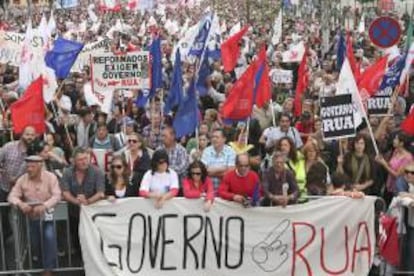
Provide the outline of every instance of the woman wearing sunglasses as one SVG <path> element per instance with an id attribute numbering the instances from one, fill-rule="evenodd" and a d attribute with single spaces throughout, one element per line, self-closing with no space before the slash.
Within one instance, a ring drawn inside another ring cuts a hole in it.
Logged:
<path id="1" fill-rule="evenodd" d="M 214 188 L 213 184 L 211 180 L 207 174 L 207 170 L 204 164 L 200 161 L 196 161 L 191 163 L 188 170 L 188 176 L 183 181 L 183 193 L 185 198 L 193 199 L 196 198 L 201 198 L 201 197 L 205 198 L 204 210 L 207 212 L 211 209 L 214 198 Z"/>
<path id="2" fill-rule="evenodd" d="M 136 188 L 136 190 L 140 190 L 139 189 L 143 176 L 150 168 L 151 159 L 148 151 L 145 146 L 144 141 L 141 135 L 137 133 L 131 133 L 128 137 L 127 143 L 128 141 L 127 150 L 123 154 L 128 166 L 129 170 L 131 173 L 130 177 L 130 181 Z"/>
<path id="3" fill-rule="evenodd" d="M 167 152 L 164 150 L 158 150 L 154 152 L 153 157 L 151 161 L 151 169 L 144 174 L 139 191 L 139 195 L 146 198 L 154 199 L 156 208 L 160 210 L 166 201 L 174 197 L 178 194 L 179 185 L 177 173 L 173 169 L 169 168 L 169 160 Z"/>
<path id="4" fill-rule="evenodd" d="M 137 190 L 135 186 L 131 185 L 130 180 L 129 182 L 130 176 L 130 171 L 125 160 L 120 156 L 115 156 L 112 160 L 108 179 L 106 187 L 106 195 L 108 196 L 108 200 L 113 201 L 117 198 L 132 197 L 137 195 Z"/>

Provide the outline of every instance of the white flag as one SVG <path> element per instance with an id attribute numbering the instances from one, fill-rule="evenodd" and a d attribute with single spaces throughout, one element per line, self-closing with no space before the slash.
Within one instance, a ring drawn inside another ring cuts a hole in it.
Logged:
<path id="1" fill-rule="evenodd" d="M 48 51 L 50 50 L 50 44 L 51 34 L 49 30 L 45 15 L 43 13 L 38 29 L 39 33 L 42 38 L 43 42 L 43 48 L 44 54 Z"/>
<path id="2" fill-rule="evenodd" d="M 241 30 L 241 24 L 239 21 L 237 24 L 233 25 L 234 26 L 230 29 L 229 36 L 229 37 L 237 33 Z"/>
<path id="3" fill-rule="evenodd" d="M 358 26 L 358 32 L 361 33 L 365 33 L 365 16 L 366 15 L 362 14 L 361 19 Z"/>
<path id="4" fill-rule="evenodd" d="M 41 59 L 36 59 L 36 66 L 38 74 L 34 77 L 36 78 L 41 75 L 42 75 L 43 81 L 43 98 L 46 103 L 48 103 L 52 101 L 58 87 L 55 72 L 52 68 L 47 67 L 43 58 L 39 58 Z"/>
<path id="5" fill-rule="evenodd" d="M 184 34 L 183 38 L 179 40 L 177 44 L 175 45 L 173 53 L 174 53 L 173 58 L 175 55 L 176 49 L 180 49 L 181 58 L 184 62 L 187 58 L 188 54 L 197 35 L 199 30 L 199 26 L 198 23 L 189 28 L 185 34 Z"/>
<path id="6" fill-rule="evenodd" d="M 221 32 L 222 34 L 226 32 L 227 31 L 227 27 L 226 22 L 227 21 L 223 20 L 221 26 L 220 25 Z"/>
<path id="7" fill-rule="evenodd" d="M 88 82 L 84 84 L 84 92 L 85 100 L 88 106 L 91 106 L 96 105 L 100 107 L 101 111 L 107 114 L 111 114 L 111 109 L 113 97 L 113 90 L 109 90 L 104 93 L 102 93 L 94 92 L 92 86 L 90 82 Z"/>
<path id="8" fill-rule="evenodd" d="M 279 43 L 280 43 L 282 35 L 282 9 L 280 9 L 278 15 L 275 20 L 273 27 L 272 44 L 275 45 Z"/>
<path id="9" fill-rule="evenodd" d="M 354 104 L 354 121 L 357 128 L 362 122 L 362 117 L 366 117 L 365 111 L 354 76 L 351 67 L 349 63 L 348 58 L 346 58 L 343 63 L 340 73 L 336 91 L 336 95 L 351 94 L 352 96 L 352 101 Z"/>
<path id="10" fill-rule="evenodd" d="M 98 18 L 94 10 L 95 6 L 92 2 L 88 7 L 87 10 L 88 15 L 91 21 L 95 23 L 98 21 Z"/>
<path id="11" fill-rule="evenodd" d="M 406 78 L 407 74 L 409 74 L 412 62 L 413 62 L 414 56 L 414 43 L 412 43 L 408 51 L 407 57 L 405 62 L 405 66 L 401 74 L 400 79 L 400 84 L 403 84 Z"/>
<path id="12" fill-rule="evenodd" d="M 302 41 L 297 44 L 292 46 L 289 50 L 282 53 L 282 59 L 284 63 L 301 62 L 302 59 L 304 54 L 305 54 L 305 49 L 304 42 Z"/>
<path id="13" fill-rule="evenodd" d="M 151 16 L 148 21 L 148 27 L 153 26 L 157 26 L 157 23 L 154 17 L 152 16 Z"/>
<path id="14" fill-rule="evenodd" d="M 140 27 L 138 34 L 139 37 L 144 37 L 146 33 L 146 22 L 143 20 Z"/>
<path id="15" fill-rule="evenodd" d="M 32 23 L 30 19 L 29 19 L 24 40 L 23 43 L 21 55 L 21 60 L 19 66 L 19 87 L 25 89 L 29 86 L 34 79 L 33 74 L 35 70 L 33 63 L 35 57 L 32 45 L 31 43 L 33 38 L 33 34 Z"/>
<path id="16" fill-rule="evenodd" d="M 51 13 L 48 23 L 48 29 L 50 34 L 51 34 L 55 33 L 56 29 L 56 24 L 55 19 L 53 14 L 53 10 L 52 9 Z"/>

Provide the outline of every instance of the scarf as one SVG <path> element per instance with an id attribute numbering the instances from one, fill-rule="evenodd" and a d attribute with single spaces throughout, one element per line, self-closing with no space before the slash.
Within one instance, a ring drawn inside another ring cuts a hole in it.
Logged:
<path id="1" fill-rule="evenodd" d="M 366 153 L 362 157 L 362 158 L 361 162 L 358 162 L 358 159 L 355 154 L 351 154 L 351 165 L 352 179 L 353 183 L 360 182 L 362 178 L 363 179 L 366 180 L 370 179 L 370 175 L 371 171 L 369 159 Z M 357 179 L 360 168 L 360 166 L 364 166 L 362 170 L 361 176 Z"/>

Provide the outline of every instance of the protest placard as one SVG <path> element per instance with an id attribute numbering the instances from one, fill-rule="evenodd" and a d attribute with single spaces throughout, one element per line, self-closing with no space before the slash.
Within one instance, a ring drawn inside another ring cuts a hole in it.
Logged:
<path id="1" fill-rule="evenodd" d="M 291 84 L 293 79 L 293 73 L 291 70 L 277 69 L 272 69 L 269 74 L 271 79 L 274 84 Z"/>
<path id="2" fill-rule="evenodd" d="M 387 87 L 383 90 L 381 90 L 377 92 L 374 96 L 368 98 L 367 103 L 367 107 L 369 115 L 382 116 L 383 116 L 387 115 L 391 102 L 392 91 L 393 92 L 391 87 Z"/>
<path id="3" fill-rule="evenodd" d="M 345 94 L 341 95 L 327 97 L 322 97 L 320 101 L 321 101 L 320 117 L 322 121 L 322 126 L 323 136 L 325 140 L 349 137 L 351 136 L 355 136 L 356 132 L 354 120 L 354 107 L 352 101 L 352 94 Z"/>
<path id="4" fill-rule="evenodd" d="M 237 275 L 241 276 L 262 275 L 367 275 L 373 262 L 375 247 L 374 214 L 375 197 L 366 197 L 362 200 L 340 197 L 329 197 L 304 204 L 285 207 L 265 207 L 245 208 L 232 202 L 216 199 L 210 213 L 203 212 L 203 200 L 193 200 L 178 198 L 167 201 L 162 209 L 155 209 L 153 200 L 141 198 L 132 198 L 119 200 L 115 203 L 103 202 L 81 207 L 81 214 L 79 232 L 86 275 L 136 275 L 155 276 L 162 275 L 183 276 L 206 275 Z"/>
<path id="5" fill-rule="evenodd" d="M 100 93 L 117 89 L 149 89 L 150 87 L 149 52 L 143 52 L 127 53 L 126 54 L 118 55 L 111 53 L 101 53 L 91 56 L 92 78 L 92 86 L 93 90 Z"/>

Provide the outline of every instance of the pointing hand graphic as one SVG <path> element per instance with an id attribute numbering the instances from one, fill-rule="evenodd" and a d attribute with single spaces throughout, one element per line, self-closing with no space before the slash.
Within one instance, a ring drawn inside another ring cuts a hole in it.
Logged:
<path id="1" fill-rule="evenodd" d="M 275 271 L 280 268 L 282 264 L 286 262 L 289 256 L 287 250 L 287 244 L 283 244 L 280 238 L 286 231 L 289 228 L 290 224 L 289 220 L 284 220 L 278 225 L 267 235 L 265 239 L 252 248 L 252 258 L 255 263 L 263 270 L 267 272 L 271 272 Z"/>

